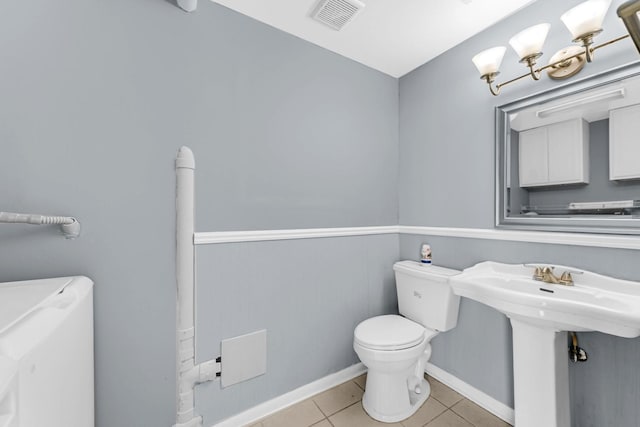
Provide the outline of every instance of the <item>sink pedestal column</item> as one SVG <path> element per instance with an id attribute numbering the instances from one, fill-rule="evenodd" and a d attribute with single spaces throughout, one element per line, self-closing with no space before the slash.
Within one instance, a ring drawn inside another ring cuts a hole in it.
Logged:
<path id="1" fill-rule="evenodd" d="M 570 427 L 570 406 L 568 368 L 567 337 L 566 332 L 557 332 L 554 328 L 537 326 L 522 319 L 512 317 L 510 320 L 513 328 L 515 427 Z"/>

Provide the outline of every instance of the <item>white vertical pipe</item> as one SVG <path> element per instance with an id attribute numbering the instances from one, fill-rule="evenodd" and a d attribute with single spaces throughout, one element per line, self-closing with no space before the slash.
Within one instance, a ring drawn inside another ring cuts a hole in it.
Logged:
<path id="1" fill-rule="evenodd" d="M 178 152 L 176 159 L 176 236 L 177 324 L 176 343 L 177 341 L 176 374 L 177 391 L 176 400 L 176 423 L 173 427 L 201 427 L 203 421 L 201 416 L 195 416 L 194 409 L 195 404 L 194 395 L 194 389 L 195 385 L 203 382 L 212 381 L 216 378 L 216 373 L 220 371 L 220 363 L 215 358 L 195 365 L 195 301 L 194 216 L 194 181 L 195 161 L 192 151 L 187 147 L 182 146 Z"/>
<path id="2" fill-rule="evenodd" d="M 185 377 L 189 377 L 195 363 L 194 293 L 195 288 L 194 275 L 194 178 L 195 162 L 192 150 L 184 146 L 179 149 L 176 159 L 176 264 L 177 286 L 177 410 L 176 425 L 184 425 L 194 419 L 194 407 L 193 386 L 189 387 L 189 381 L 184 381 Z"/>
<path id="3" fill-rule="evenodd" d="M 178 316 L 178 327 L 179 331 L 193 330 L 194 326 L 194 246 L 193 242 L 194 230 L 194 179 L 195 161 L 192 151 L 187 147 L 181 147 L 176 158 L 176 237 L 177 241 L 176 266 L 179 311 Z"/>
<path id="4" fill-rule="evenodd" d="M 184 10 L 188 12 L 192 12 L 196 10 L 197 6 L 197 0 L 177 0 L 178 5 Z"/>

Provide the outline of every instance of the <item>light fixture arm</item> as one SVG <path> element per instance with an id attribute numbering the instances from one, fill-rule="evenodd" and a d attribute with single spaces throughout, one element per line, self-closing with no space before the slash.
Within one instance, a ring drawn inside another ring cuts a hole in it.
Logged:
<path id="1" fill-rule="evenodd" d="M 593 41 L 594 36 L 602 32 L 602 30 L 598 30 L 593 32 L 587 33 L 574 39 L 573 42 L 576 43 L 581 42 L 584 49 L 585 58 L 588 63 L 592 62 L 593 58 L 593 52 L 596 48 L 591 48 Z"/>
<path id="2" fill-rule="evenodd" d="M 541 75 L 540 70 L 535 70 L 536 60 L 543 54 L 540 52 L 525 57 L 520 60 L 521 63 L 525 63 L 530 70 L 529 74 L 532 78 L 532 79 L 536 81 L 540 79 Z"/>
<path id="3" fill-rule="evenodd" d="M 498 72 L 492 72 L 494 73 L 489 73 L 482 76 L 481 79 L 485 80 L 486 82 L 489 86 L 490 91 L 494 96 L 498 96 L 500 92 L 500 85 L 496 85 L 494 89 L 493 82 L 495 81 L 495 77 L 500 73 Z"/>
<path id="4" fill-rule="evenodd" d="M 593 48 L 592 50 L 589 46 L 585 46 L 585 58 L 588 63 L 591 63 L 593 60 Z"/>
<path id="5" fill-rule="evenodd" d="M 528 64 L 528 66 L 530 70 L 530 76 L 531 76 L 533 80 L 537 81 L 540 80 L 541 74 L 541 69 L 535 69 L 534 70 L 535 62 L 531 64 Z"/>
<path id="6" fill-rule="evenodd" d="M 630 36 L 631 35 L 627 34 L 608 41 L 601 44 L 597 45 L 592 48 L 592 52 L 596 50 L 606 46 L 617 42 L 630 37 Z"/>
<path id="7" fill-rule="evenodd" d="M 526 63 L 529 68 L 529 72 L 521 75 L 513 79 L 495 85 L 495 90 L 493 85 L 495 78 L 499 73 L 497 72 L 485 75 L 480 77 L 488 83 L 492 95 L 496 96 L 499 94 L 502 87 L 527 77 L 530 76 L 535 80 L 539 80 L 543 71 L 549 68 L 556 67 L 581 56 L 585 56 L 588 62 L 592 61 L 594 52 L 599 49 L 606 46 L 631 37 L 627 34 L 592 47 L 593 41 L 591 34 L 591 41 L 587 43 L 582 39 L 577 39 L 583 41 L 583 46 L 586 50 L 561 59 L 552 63 L 535 69 L 535 60 L 539 56 L 522 58 L 521 62 Z"/>

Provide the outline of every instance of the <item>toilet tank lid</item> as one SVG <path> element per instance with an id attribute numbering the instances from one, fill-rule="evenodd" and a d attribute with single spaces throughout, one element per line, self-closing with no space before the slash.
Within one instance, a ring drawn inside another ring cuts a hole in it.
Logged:
<path id="1" fill-rule="evenodd" d="M 431 264 L 426 264 L 409 260 L 401 261 L 395 263 L 393 267 L 394 271 L 408 274 L 420 277 L 427 277 L 433 280 L 440 281 L 447 281 L 450 277 L 461 273 L 461 271 Z"/>

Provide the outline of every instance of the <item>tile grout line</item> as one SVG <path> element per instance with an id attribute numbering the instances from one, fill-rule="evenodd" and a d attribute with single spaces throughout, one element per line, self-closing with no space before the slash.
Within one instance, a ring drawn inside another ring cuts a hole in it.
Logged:
<path id="1" fill-rule="evenodd" d="M 424 427 L 428 427 L 437 420 L 441 417 L 443 417 L 446 413 L 450 411 L 456 415 L 459 416 L 458 414 L 453 411 L 449 408 L 440 414 L 423 426 Z M 462 417 L 459 418 L 461 418 L 468 423 L 473 427 L 477 427 L 475 425 L 469 422 L 469 421 Z"/>
<path id="2" fill-rule="evenodd" d="M 349 405 L 341 410 L 332 415 L 332 416 L 335 415 L 340 412 L 344 411 L 349 408 L 357 404 L 361 403 L 361 401 L 358 401 L 354 403 L 350 405 Z"/>
<path id="3" fill-rule="evenodd" d="M 322 410 L 317 403 L 314 398 L 316 395 L 311 397 L 311 400 L 316 407 L 324 417 L 324 420 L 327 420 L 332 426 L 332 424 L 329 420 L 327 415 Z M 316 422 L 316 423 L 311 425 L 310 427 L 314 427 L 312 426 L 319 423 L 323 420 Z"/>
<path id="4" fill-rule="evenodd" d="M 464 416 L 464 415 L 457 412 L 453 409 L 453 405 L 451 409 L 456 415 L 457 415 L 466 421 L 470 424 L 474 426 L 476 425 L 474 424 Z M 456 403 L 456 405 L 461 402 L 463 401 L 461 400 L 460 402 Z"/>
<path id="5" fill-rule="evenodd" d="M 320 394 L 315 395 L 310 398 L 323 415 L 328 419 L 330 417 L 346 409 L 354 404 L 362 401 L 362 397 L 359 398 L 356 402 L 327 415 L 322 409 L 319 405 L 315 400 L 316 399 L 314 398 L 323 393 L 318 393 Z M 361 387 L 359 387 L 355 381 L 351 380 L 336 386 L 338 387 L 346 384 L 349 382 L 354 382 L 357 388 L 364 391 Z"/>
<path id="6" fill-rule="evenodd" d="M 436 416 L 436 417 L 429 421 L 423 426 L 421 427 L 429 427 L 430 423 L 431 424 L 446 413 L 449 409 L 448 408 L 440 414 Z"/>
<path id="7" fill-rule="evenodd" d="M 477 427 L 483 423 L 482 420 L 479 425 L 474 424 L 467 416 L 473 416 L 472 412 L 465 415 L 459 413 L 453 408 L 458 406 L 466 408 L 466 405 L 460 405 L 466 401 L 474 403 L 460 394 L 460 399 L 449 405 L 440 400 L 433 395 L 434 388 L 432 386 L 429 399 L 433 398 L 433 402 L 445 409 L 435 417 L 421 427 L 428 427 L 434 424 L 438 420 L 443 417 L 449 412 L 452 414 L 446 417 L 454 417 L 465 424 L 468 427 Z M 312 427 L 322 424 L 328 427 L 335 427 L 335 424 L 329 418 L 342 413 L 351 409 L 356 405 L 362 405 L 362 398 L 364 394 L 364 389 L 354 378 L 341 384 L 345 385 L 351 382 L 355 384 L 356 389 L 352 388 L 353 384 L 347 387 L 353 393 L 354 390 L 358 390 L 363 391 L 358 400 L 332 413 L 326 412 L 326 414 L 315 399 L 322 394 L 322 392 L 308 398 L 322 415 L 322 418 L 307 426 Z M 443 388 L 441 397 L 449 402 L 455 400 L 455 396 L 447 394 L 445 388 L 451 390 L 448 386 L 442 384 Z M 340 402 L 333 402 L 341 404 L 347 403 L 356 395 L 352 394 L 349 396 L 345 394 L 346 399 L 341 399 Z M 435 382 L 441 384 L 440 382 L 434 378 L 425 375 L 425 378 L 431 383 Z M 399 421 L 399 426 L 406 427 L 405 420 Z M 336 397 L 344 393 L 339 393 Z M 343 420 L 344 416 L 339 419 Z M 435 387 L 439 390 L 439 386 Z M 361 411 L 358 408 L 357 412 Z"/>
<path id="8" fill-rule="evenodd" d="M 450 409 L 452 408 L 461 402 L 467 398 L 463 398 L 457 401 L 451 405 L 450 406 L 436 398 L 435 396 L 431 395 L 428 397 L 432 397 L 432 398 L 440 403 L 448 409 Z"/>
<path id="9" fill-rule="evenodd" d="M 340 410 L 333 414 L 331 415 L 333 416 L 347 410 L 349 408 L 350 408 L 355 405 L 361 403 L 361 400 L 358 400 L 358 401 Z M 329 418 L 328 416 L 327 418 L 328 422 L 330 423 L 332 427 L 334 427 L 334 425 Z"/>
<path id="10" fill-rule="evenodd" d="M 433 422 L 444 414 L 451 409 L 446 405 L 431 395 L 429 397 L 434 399 L 434 400 L 442 405 L 445 409 L 440 413 L 430 420 L 425 424 L 421 427 L 427 427 Z M 404 427 L 404 422 L 403 425 Z"/>
<path id="11" fill-rule="evenodd" d="M 452 409 L 451 408 L 467 398 L 454 391 L 457 394 L 461 397 L 461 398 L 452 404 L 448 405 L 442 401 L 441 401 L 437 398 L 431 393 L 429 397 L 432 397 L 448 409 Z M 432 393 L 433 389 L 432 382 L 435 381 L 452 391 L 453 391 L 452 389 L 439 381 L 433 377 L 432 377 L 427 374 L 425 374 L 425 378 L 429 383 L 431 387 L 431 391 Z"/>

